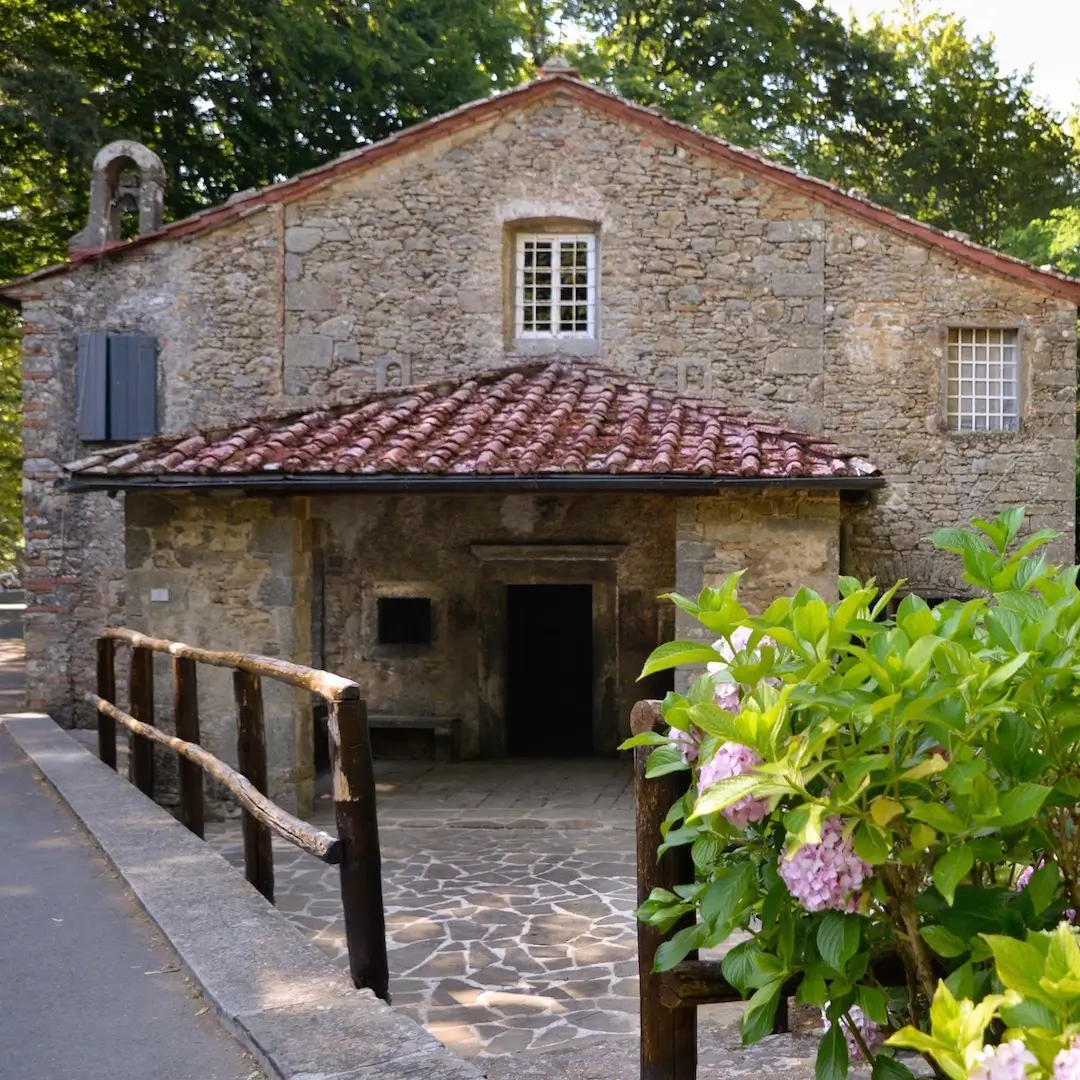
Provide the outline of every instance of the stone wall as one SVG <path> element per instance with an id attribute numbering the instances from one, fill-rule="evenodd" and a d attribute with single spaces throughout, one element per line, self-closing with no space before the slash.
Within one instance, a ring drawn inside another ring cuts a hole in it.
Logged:
<path id="1" fill-rule="evenodd" d="M 181 242 L 152 245 L 119 260 L 82 267 L 29 288 L 23 298 L 23 410 L 27 678 L 29 706 L 46 710 L 63 724 L 93 723 L 92 712 L 78 701 L 92 684 L 94 668 L 93 638 L 103 624 L 124 622 L 123 496 L 64 494 L 56 489 L 62 465 L 89 454 L 91 447 L 78 439 L 76 428 L 76 364 L 78 335 L 84 332 L 145 333 L 157 336 L 159 379 L 158 411 L 162 430 L 173 431 L 281 409 L 281 212 L 274 206 L 242 222 Z"/>
<path id="2" fill-rule="evenodd" d="M 598 362 L 664 387 L 716 397 L 783 423 L 840 439 L 879 464 L 890 484 L 850 533 L 853 573 L 909 577 L 914 587 L 939 593 L 961 589 L 922 539 L 934 527 L 1024 501 L 1032 506 L 1034 523 L 1073 532 L 1074 305 L 969 265 L 789 190 L 753 172 L 582 106 L 556 85 L 542 104 L 502 114 L 370 168 L 339 175 L 289 205 L 264 207 L 229 227 L 145 246 L 130 255 L 29 286 L 25 296 L 29 685 L 33 704 L 70 719 L 72 701 L 93 670 L 88 632 L 123 613 L 119 510 L 103 496 L 70 498 L 51 488 L 61 463 L 85 455 L 74 434 L 75 339 L 80 330 L 156 333 L 161 348 L 160 409 L 165 430 L 355 398 L 381 384 L 456 376 L 520 360 L 508 320 L 509 246 L 516 223 L 559 217 L 597 230 L 600 265 Z M 1019 328 L 1026 401 L 1020 433 L 961 437 L 942 430 L 946 329 L 957 324 Z M 1069 557 L 1068 538 L 1052 554 Z"/>
<path id="3" fill-rule="evenodd" d="M 162 496 L 137 492 L 127 498 L 127 625 L 152 635 L 206 647 L 258 653 L 308 665 L 311 661 L 311 525 L 307 500 L 287 498 L 261 499 L 238 496 Z M 264 678 L 263 689 L 267 737 L 270 796 L 287 808 L 310 814 L 314 780 L 311 696 Z M 198 666 L 201 743 L 231 765 L 236 763 L 236 726 L 231 670 Z M 168 657 L 158 656 L 155 662 L 156 714 L 162 727 L 172 724 L 171 671 Z M 168 600 L 151 600 L 151 590 L 167 590 Z"/>

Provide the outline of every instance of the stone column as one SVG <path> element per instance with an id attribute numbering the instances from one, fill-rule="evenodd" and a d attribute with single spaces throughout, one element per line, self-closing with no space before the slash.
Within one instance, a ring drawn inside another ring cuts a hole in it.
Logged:
<path id="1" fill-rule="evenodd" d="M 791 594 L 803 585 L 816 591 L 829 602 L 836 599 L 839 572 L 841 510 L 838 493 L 809 494 L 800 492 L 760 493 L 734 496 L 722 495 L 679 499 L 676 533 L 676 592 L 695 599 L 704 587 L 717 587 L 727 575 L 744 568 L 747 572 L 740 581 L 739 598 L 753 614 L 761 611 L 778 596 Z M 676 639 L 713 641 L 715 636 L 682 610 L 676 613 Z M 699 671 L 681 670 L 676 675 L 676 689 L 683 693 Z"/>

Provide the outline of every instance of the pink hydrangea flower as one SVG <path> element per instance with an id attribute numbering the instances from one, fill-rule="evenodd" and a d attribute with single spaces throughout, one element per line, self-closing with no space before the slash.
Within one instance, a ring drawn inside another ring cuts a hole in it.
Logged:
<path id="1" fill-rule="evenodd" d="M 753 633 L 750 628 L 739 626 L 732 633 L 730 642 L 722 638 L 713 643 L 713 647 L 725 659 L 709 663 L 706 666 L 708 674 L 715 676 L 726 670 L 737 654 L 745 650 Z M 740 688 L 736 683 L 717 681 L 716 686 L 716 705 L 730 712 L 739 712 Z M 764 636 L 759 644 L 772 646 L 776 643 L 770 637 Z M 770 684 L 779 685 L 779 680 L 769 679 Z"/>
<path id="2" fill-rule="evenodd" d="M 1053 1064 L 1052 1080 L 1080 1080 L 1080 1039 L 1076 1039 L 1070 1048 L 1060 1051 L 1055 1058 Z"/>
<path id="3" fill-rule="evenodd" d="M 995 1047 L 986 1047 L 977 1054 L 974 1066 L 968 1074 L 967 1080 L 1024 1080 L 1027 1067 L 1037 1065 L 1036 1059 L 1020 1040 L 1012 1040 Z"/>
<path id="4" fill-rule="evenodd" d="M 851 840 L 843 838 L 843 823 L 839 817 L 832 817 L 823 823 L 821 842 L 801 846 L 791 858 L 787 858 L 786 847 L 782 848 L 778 871 L 789 891 L 807 911 L 812 912 L 828 909 L 850 912 L 857 910 L 859 893 L 865 881 L 872 876 L 872 867 L 855 854 Z"/>
<path id="5" fill-rule="evenodd" d="M 886 1036 L 881 1027 L 868 1019 L 858 1005 L 852 1005 L 848 1011 L 848 1015 L 858 1030 L 869 1051 L 874 1055 L 884 1044 Z M 850 1058 L 855 1059 L 861 1056 L 861 1049 L 849 1027 L 841 1020 L 841 1027 L 848 1049 Z M 826 1032 L 832 1027 L 825 1010 L 822 1010 L 822 1017 Z"/>
<path id="6" fill-rule="evenodd" d="M 689 765 L 696 761 L 703 736 L 702 732 L 692 726 L 688 733 L 671 727 L 668 737 L 670 745 L 679 752 L 684 763 Z"/>
<path id="7" fill-rule="evenodd" d="M 702 794 L 720 780 L 746 774 L 762 762 L 762 758 L 750 748 L 738 743 L 726 742 L 717 748 L 711 759 L 701 766 L 698 779 L 699 790 Z M 721 811 L 725 818 L 738 829 L 744 829 L 751 823 L 759 822 L 767 816 L 769 808 L 768 800 L 748 795 Z"/>

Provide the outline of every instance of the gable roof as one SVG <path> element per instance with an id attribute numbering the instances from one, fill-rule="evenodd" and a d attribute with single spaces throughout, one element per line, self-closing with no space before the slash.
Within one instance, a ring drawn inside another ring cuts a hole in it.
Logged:
<path id="1" fill-rule="evenodd" d="M 110 448 L 66 467 L 70 488 L 254 486 L 297 489 L 446 490 L 478 487 L 563 488 L 603 486 L 637 490 L 676 489 L 711 491 L 722 485 L 874 488 L 884 482 L 873 466 L 831 442 L 755 420 L 713 402 L 666 393 L 645 385 L 622 381 L 614 372 L 555 362 L 538 361 L 461 378 L 372 394 L 356 402 L 279 418 L 249 420 L 231 427 L 152 438 L 130 446 Z"/>
<path id="2" fill-rule="evenodd" d="M 920 222 L 832 185 L 668 118 L 657 111 L 629 101 L 582 81 L 573 69 L 553 67 L 531 82 L 458 108 L 357 149 L 289 179 L 249 193 L 239 193 L 226 202 L 129 241 L 108 244 L 99 250 L 77 253 L 69 261 L 40 270 L 0 286 L 0 297 L 16 298 L 20 286 L 66 272 L 85 263 L 135 250 L 163 239 L 185 237 L 234 222 L 272 203 L 289 203 L 349 173 L 366 169 L 453 133 L 527 107 L 556 92 L 565 93 L 587 108 L 648 130 L 705 155 L 709 155 L 871 223 L 943 251 L 971 265 L 1080 304 L 1080 280 L 1054 270 L 1040 268 Z"/>

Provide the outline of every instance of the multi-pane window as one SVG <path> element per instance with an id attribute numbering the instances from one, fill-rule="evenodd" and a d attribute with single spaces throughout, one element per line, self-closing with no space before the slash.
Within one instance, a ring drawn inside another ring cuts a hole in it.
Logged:
<path id="1" fill-rule="evenodd" d="M 951 431 L 1018 431 L 1018 335 L 1016 330 L 997 329 L 956 328 L 949 331 L 948 348 L 948 384 L 947 407 L 949 427 Z"/>
<path id="2" fill-rule="evenodd" d="M 596 247 L 594 235 L 518 234 L 516 245 L 515 337 L 529 339 L 564 338 L 590 339 L 596 337 Z"/>

